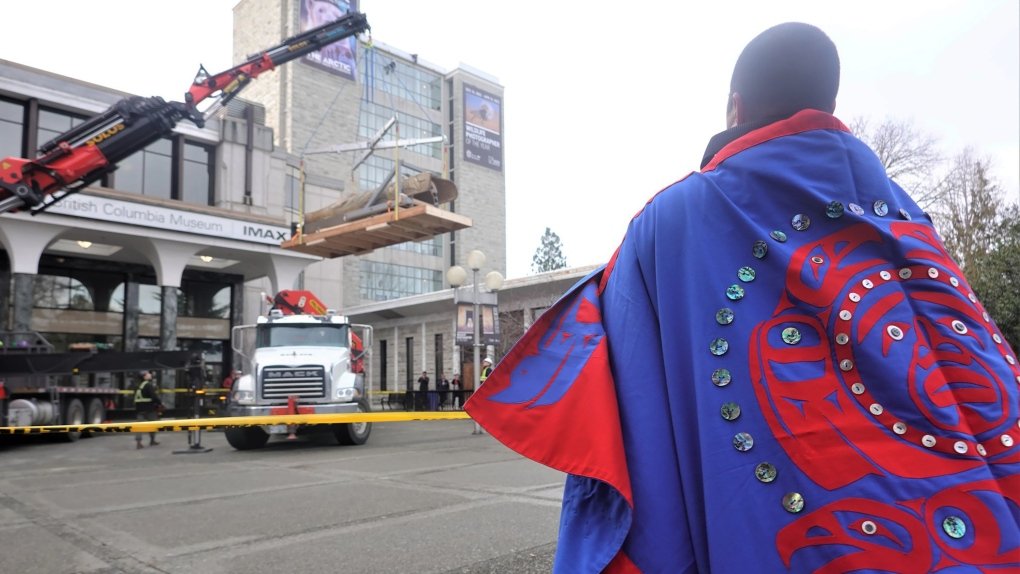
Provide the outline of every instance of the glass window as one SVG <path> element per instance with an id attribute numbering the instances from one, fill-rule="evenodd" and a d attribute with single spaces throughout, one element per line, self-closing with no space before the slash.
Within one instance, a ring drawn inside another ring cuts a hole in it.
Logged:
<path id="1" fill-rule="evenodd" d="M 394 112 L 391 108 L 368 101 L 362 101 L 359 123 L 359 136 L 366 139 L 374 137 L 386 124 L 395 115 L 399 124 L 401 139 L 410 139 L 423 138 L 443 135 L 440 125 L 429 120 L 402 112 Z M 423 144 L 403 148 L 412 152 L 436 158 L 442 158 L 442 142 Z M 382 141 L 396 140 L 396 128 L 391 128 L 386 134 Z"/>
<path id="2" fill-rule="evenodd" d="M 0 157 L 23 157 L 23 138 L 24 106 L 14 102 L 0 99 Z"/>
<path id="3" fill-rule="evenodd" d="M 442 273 L 438 270 L 416 267 L 399 265 L 363 260 L 361 266 L 360 292 L 362 299 L 378 301 L 384 301 L 412 295 L 434 292 L 442 288 Z"/>
<path id="4" fill-rule="evenodd" d="M 256 346 L 260 348 L 267 347 L 311 346 L 348 347 L 348 326 L 340 324 L 319 324 L 285 325 L 277 324 L 275 325 L 258 325 Z"/>
<path id="5" fill-rule="evenodd" d="M 125 295 L 125 283 L 121 283 L 116 287 L 114 288 L 110 295 L 110 299 L 108 303 L 108 310 L 112 312 L 123 313 L 124 311 Z"/>
<path id="6" fill-rule="evenodd" d="M 412 101 L 425 108 L 436 110 L 441 109 L 441 85 L 442 79 L 438 74 L 402 61 L 393 59 L 377 52 L 371 52 L 361 69 L 362 83 L 368 89 L 372 88 L 403 99 Z"/>
<path id="7" fill-rule="evenodd" d="M 284 193 L 284 206 L 285 208 L 297 211 L 300 207 L 300 178 L 292 174 L 287 174 L 286 177 Z"/>
<path id="8" fill-rule="evenodd" d="M 139 286 L 139 312 L 143 314 L 152 314 L 157 315 L 161 314 L 162 302 L 161 288 L 156 285 L 147 285 L 143 284 Z"/>
<path id="9" fill-rule="evenodd" d="M 36 275 L 33 286 L 34 292 L 34 306 L 40 308 L 87 310 L 94 310 L 94 306 L 91 293 L 81 281 L 70 277 L 40 274 Z"/>
<path id="10" fill-rule="evenodd" d="M 144 195 L 167 199 L 171 197 L 172 143 L 168 140 L 164 139 L 153 143 L 145 150 L 144 161 Z"/>
<path id="11" fill-rule="evenodd" d="M 116 188 L 120 190 L 150 196 L 170 199 L 172 155 L 172 145 L 169 139 L 164 138 L 150 145 L 143 150 L 135 153 L 119 163 L 119 167 L 115 174 Z"/>
<path id="12" fill-rule="evenodd" d="M 178 301 L 178 312 L 180 316 L 203 318 L 229 319 L 231 310 L 231 286 L 218 283 L 210 283 L 195 281 L 183 281 Z"/>
<path id="13" fill-rule="evenodd" d="M 184 175 L 180 197 L 182 201 L 204 205 L 210 205 L 211 187 L 211 180 L 212 150 L 208 147 L 196 144 L 185 142 L 184 147 Z"/>
<path id="14" fill-rule="evenodd" d="M 81 116 L 60 111 L 45 109 L 40 109 L 38 120 L 38 143 L 40 147 L 49 142 L 61 134 L 84 122 L 85 118 Z"/>

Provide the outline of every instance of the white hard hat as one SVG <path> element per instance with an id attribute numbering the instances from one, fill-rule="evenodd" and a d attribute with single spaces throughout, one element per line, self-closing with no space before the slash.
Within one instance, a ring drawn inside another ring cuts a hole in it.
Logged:
<path id="1" fill-rule="evenodd" d="M 485 357 L 483 361 L 484 362 L 491 364 L 493 363 L 492 359 L 489 357 Z"/>

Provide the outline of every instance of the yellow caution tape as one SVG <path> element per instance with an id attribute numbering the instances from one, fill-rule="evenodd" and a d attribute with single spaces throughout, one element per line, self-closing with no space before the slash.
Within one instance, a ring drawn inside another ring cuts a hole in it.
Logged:
<path id="1" fill-rule="evenodd" d="M 242 417 L 226 417 L 129 422 L 104 424 L 66 425 L 20 427 L 0 427 L 0 435 L 27 435 L 78 432 L 136 433 L 155 432 L 186 432 L 190 431 L 274 425 L 328 425 L 346 423 L 364 423 L 454 420 L 463 420 L 470 419 L 469 415 L 461 410 L 449 412 L 395 412 L 327 414 L 281 415 Z"/>

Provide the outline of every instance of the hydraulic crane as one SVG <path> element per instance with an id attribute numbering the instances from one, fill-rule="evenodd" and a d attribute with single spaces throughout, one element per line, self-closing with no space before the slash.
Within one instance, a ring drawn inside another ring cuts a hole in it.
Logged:
<path id="1" fill-rule="evenodd" d="M 81 190 L 116 169 L 117 163 L 171 133 L 178 122 L 185 119 L 201 127 L 253 80 L 263 73 L 285 63 L 370 29 L 366 16 L 362 13 L 352 12 L 332 22 L 297 35 L 266 51 L 249 57 L 245 62 L 212 76 L 201 66 L 182 102 L 168 102 L 159 97 L 128 97 L 118 102 L 104 112 L 42 145 L 35 159 L 7 158 L 0 160 L 0 213 L 28 209 L 34 214 L 44 211 L 62 198 Z M 212 98 L 213 104 L 200 111 L 197 105 Z"/>

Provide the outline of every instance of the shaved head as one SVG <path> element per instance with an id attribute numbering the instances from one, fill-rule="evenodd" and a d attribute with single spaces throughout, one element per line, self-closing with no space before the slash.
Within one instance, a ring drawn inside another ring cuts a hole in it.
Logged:
<path id="1" fill-rule="evenodd" d="M 735 65 L 731 81 L 729 107 L 730 123 L 736 125 L 773 117 L 788 116 L 801 110 L 809 108 L 833 113 L 839 85 L 840 65 L 836 47 L 826 34 L 816 27 L 802 23 L 791 22 L 778 25 L 759 34 L 744 48 Z"/>

